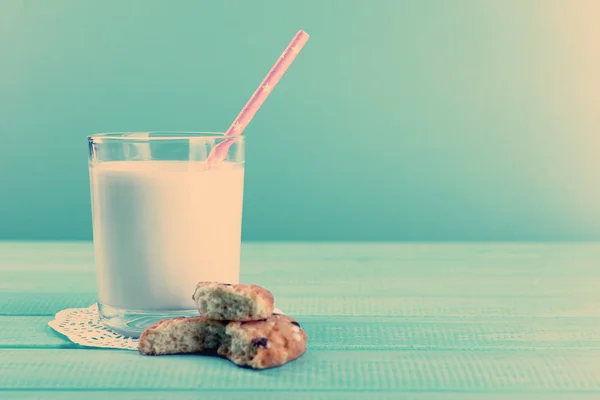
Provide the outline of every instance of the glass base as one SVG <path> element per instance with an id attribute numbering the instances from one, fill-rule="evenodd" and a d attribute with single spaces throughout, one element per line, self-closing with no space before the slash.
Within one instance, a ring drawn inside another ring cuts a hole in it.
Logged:
<path id="1" fill-rule="evenodd" d="M 100 319 L 105 326 L 117 333 L 129 337 L 138 338 L 147 327 L 161 320 L 179 317 L 198 316 L 198 310 L 168 310 L 151 312 L 147 311 L 120 309 L 98 303 L 98 308 Z"/>

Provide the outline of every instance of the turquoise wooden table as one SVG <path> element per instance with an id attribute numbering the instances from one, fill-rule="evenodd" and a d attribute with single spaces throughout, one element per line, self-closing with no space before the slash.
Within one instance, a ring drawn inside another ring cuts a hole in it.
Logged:
<path id="1" fill-rule="evenodd" d="M 413 399 L 600 399 L 600 245 L 590 244 L 244 244 L 242 280 L 267 286 L 274 292 L 279 307 L 299 320 L 309 336 L 309 351 L 297 361 L 275 370 L 257 371 L 236 368 L 226 360 L 193 356 L 143 357 L 132 351 L 80 348 L 46 326 L 59 309 L 90 306 L 96 299 L 92 247 L 90 243 L 2 243 L 0 248 L 0 399 L 118 399 L 201 398 L 322 399 L 394 398 Z"/>

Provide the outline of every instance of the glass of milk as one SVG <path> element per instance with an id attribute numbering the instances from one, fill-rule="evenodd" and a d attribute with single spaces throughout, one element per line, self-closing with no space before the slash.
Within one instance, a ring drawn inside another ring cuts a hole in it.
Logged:
<path id="1" fill-rule="evenodd" d="M 160 319 L 197 314 L 192 297 L 197 281 L 217 281 L 227 283 L 239 283 L 239 270 L 244 172 L 244 137 L 226 137 L 235 139 L 224 160 L 207 168 L 205 161 L 213 148 L 226 139 L 221 133 L 171 132 L 145 132 L 141 133 L 112 133 L 92 135 L 88 139 L 94 245 L 97 268 L 97 284 L 100 316 L 105 325 L 124 335 L 136 337 L 148 326 Z"/>

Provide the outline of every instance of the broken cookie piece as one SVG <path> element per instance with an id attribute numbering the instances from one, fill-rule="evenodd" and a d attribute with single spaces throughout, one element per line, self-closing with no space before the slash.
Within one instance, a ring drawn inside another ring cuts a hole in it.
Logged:
<path id="1" fill-rule="evenodd" d="M 238 321 L 247 321 L 264 319 L 273 313 L 274 307 L 274 298 L 270 291 L 256 285 L 230 284 L 214 282 L 199 282 L 192 297 L 195 302 L 201 316 L 211 319 L 217 320 Z"/>
<path id="2" fill-rule="evenodd" d="M 238 366 L 245 366 L 257 369 L 262 369 L 280 366 L 301 356 L 306 350 L 307 337 L 305 333 L 293 319 L 287 316 L 274 314 L 261 321 L 237 322 L 216 321 L 201 317 L 178 318 L 171 320 L 162 321 L 146 329 L 140 338 L 139 345 L 139 352 L 146 355 L 156 355 L 190 353 L 203 353 L 212 352 L 216 349 L 219 355 L 226 357 Z"/>
<path id="3" fill-rule="evenodd" d="M 256 369 L 268 368 L 282 365 L 299 357 L 306 352 L 307 339 L 306 334 L 291 317 L 283 315 L 274 314 L 262 321 L 238 322 L 231 322 L 226 326 L 225 330 L 229 340 L 217 350 L 219 354 L 225 356 L 239 366 L 249 366 Z"/>
<path id="4" fill-rule="evenodd" d="M 158 355 L 188 353 L 196 353 L 214 351 L 224 342 L 225 336 L 225 328 L 228 321 L 221 321 L 209 320 L 203 317 L 181 317 L 162 321 L 152 325 L 143 331 L 139 339 L 139 352 L 146 355 Z"/>

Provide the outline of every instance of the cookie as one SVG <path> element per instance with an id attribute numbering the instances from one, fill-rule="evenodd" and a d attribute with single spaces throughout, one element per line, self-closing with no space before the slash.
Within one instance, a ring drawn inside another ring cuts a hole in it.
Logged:
<path id="1" fill-rule="evenodd" d="M 261 321 L 231 322 L 226 326 L 225 331 L 228 341 L 218 348 L 218 354 L 225 356 L 237 365 L 260 369 L 276 367 L 298 358 L 306 352 L 307 337 L 297 321 L 288 316 L 277 314 L 272 314 L 266 319 Z"/>
<path id="2" fill-rule="evenodd" d="M 224 340 L 225 334 L 226 321 L 221 321 L 209 320 L 203 317 L 180 317 L 178 318 L 161 321 L 152 325 L 144 330 L 139 339 L 139 352 L 146 355 L 159 355 L 185 353 L 205 352 L 216 351 Z"/>
<path id="3" fill-rule="evenodd" d="M 190 353 L 210 353 L 216 350 L 218 354 L 227 358 L 237 365 L 260 369 L 270 368 L 280 366 L 301 356 L 306 350 L 307 337 L 305 333 L 297 322 L 288 316 L 273 314 L 264 320 L 243 322 L 238 320 L 232 322 L 209 320 L 203 317 L 191 317 L 162 321 L 146 329 L 139 339 L 139 352 L 146 355 L 156 355 Z"/>
<path id="4" fill-rule="evenodd" d="M 274 307 L 274 299 L 271 292 L 259 286 L 238 284 L 235 285 L 215 282 L 199 282 L 192 297 L 196 304 L 200 315 L 207 318 L 216 320 L 239 321 L 246 321 L 264 319 L 273 313 Z"/>

